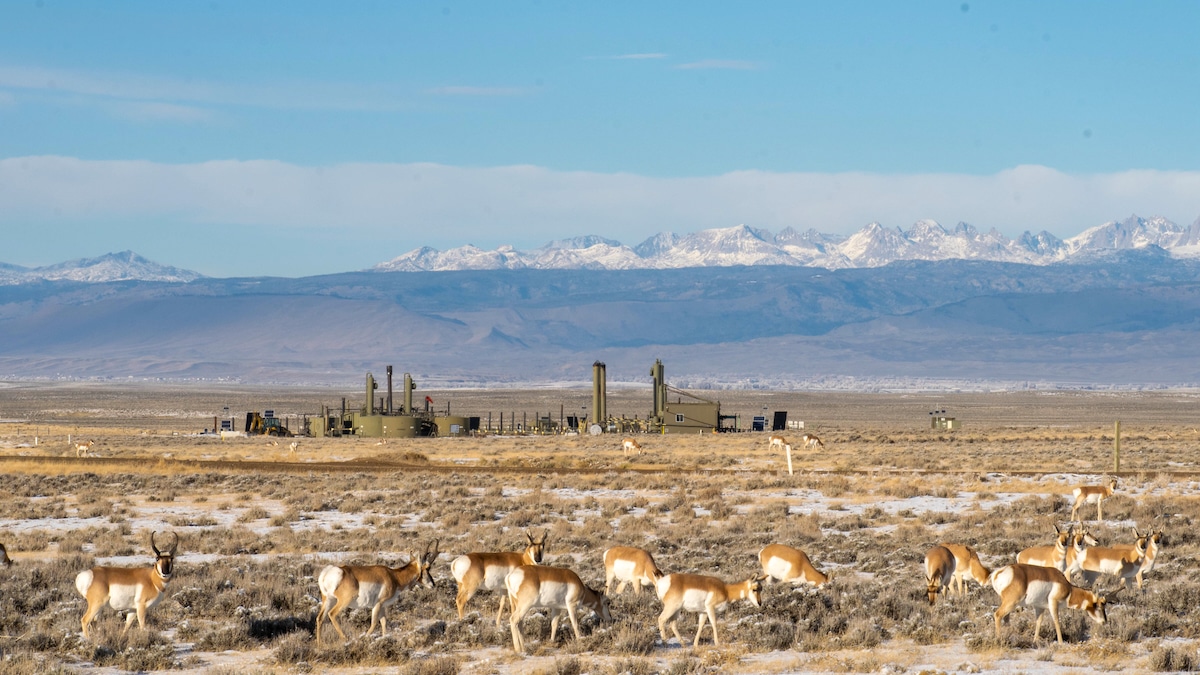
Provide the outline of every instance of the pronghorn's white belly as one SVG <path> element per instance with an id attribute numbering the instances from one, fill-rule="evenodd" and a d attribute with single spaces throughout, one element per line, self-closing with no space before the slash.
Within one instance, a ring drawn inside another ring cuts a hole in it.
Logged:
<path id="1" fill-rule="evenodd" d="M 382 600 L 386 600 L 385 595 L 385 586 L 379 582 L 359 581 L 358 592 L 355 598 L 350 604 L 350 608 L 366 608 L 373 607 Z"/>
<path id="2" fill-rule="evenodd" d="M 636 576 L 637 572 L 637 564 L 633 561 L 617 559 L 613 564 L 613 573 L 615 578 L 621 581 L 636 582 L 644 581 L 644 575 L 641 577 Z"/>
<path id="3" fill-rule="evenodd" d="M 1031 580 L 1028 583 L 1022 604 L 1031 607 L 1048 607 L 1050 595 L 1055 589 L 1056 585 L 1052 582 L 1037 580 Z"/>
<path id="4" fill-rule="evenodd" d="M 516 568 L 505 565 L 489 565 L 484 568 L 483 580 L 479 587 L 488 590 L 496 590 L 505 588 L 505 578 Z"/>
<path id="5" fill-rule="evenodd" d="M 545 607 L 565 607 L 574 589 L 573 585 L 552 581 L 543 581 L 540 586 L 536 606 Z"/>
<path id="6" fill-rule="evenodd" d="M 709 591 L 697 589 L 688 589 L 683 594 L 683 601 L 682 605 L 685 610 L 698 613 L 707 611 L 707 605 L 712 595 Z M 715 608 L 719 610 L 724 603 L 722 603 Z"/>
<path id="7" fill-rule="evenodd" d="M 140 586 L 132 584 L 114 584 L 109 584 L 109 596 L 108 605 L 115 610 L 127 610 L 136 608 L 139 590 Z M 165 593 L 159 593 L 145 606 L 148 608 L 155 606 Z"/>
<path id="8" fill-rule="evenodd" d="M 763 570 L 769 575 L 779 581 L 789 581 L 803 575 L 790 561 L 782 558 L 773 556 L 767 560 Z"/>

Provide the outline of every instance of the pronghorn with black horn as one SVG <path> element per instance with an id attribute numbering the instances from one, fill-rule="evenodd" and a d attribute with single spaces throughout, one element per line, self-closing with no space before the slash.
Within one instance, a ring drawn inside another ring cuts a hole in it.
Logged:
<path id="1" fill-rule="evenodd" d="M 829 582 L 830 576 L 816 569 L 803 551 L 781 544 L 776 543 L 764 547 L 758 554 L 764 575 L 779 582 L 789 582 L 795 586 L 806 584 L 819 588 Z"/>
<path id="2" fill-rule="evenodd" d="M 529 544 L 523 552 L 477 552 L 460 555 L 451 562 L 451 572 L 458 586 L 456 602 L 459 619 L 463 618 L 465 605 L 480 588 L 493 591 L 500 590 L 502 594 L 496 619 L 496 625 L 501 626 L 501 617 L 508 598 L 505 588 L 505 579 L 511 571 L 522 565 L 541 563 L 545 552 L 547 532 L 543 531 L 540 538 L 536 539 L 530 534 L 526 533 Z"/>
<path id="3" fill-rule="evenodd" d="M 674 573 L 661 577 L 656 584 L 656 592 L 664 606 L 658 621 L 661 638 L 665 646 L 667 641 L 666 624 L 670 622 L 672 631 L 682 647 L 684 643 L 677 626 L 677 616 L 682 609 L 699 615 L 697 632 L 692 645 L 698 646 L 706 619 L 712 624 L 713 644 L 719 646 L 716 613 L 729 602 L 744 599 L 749 601 L 756 607 L 761 607 L 762 582 L 765 576 L 757 576 L 735 584 L 728 584 L 719 578 L 703 575 Z"/>
<path id="4" fill-rule="evenodd" d="M 652 556 L 648 551 L 634 547 L 617 546 L 606 550 L 603 557 L 606 575 L 605 594 L 608 594 L 614 581 L 619 582 L 616 589 L 618 595 L 623 592 L 627 583 L 632 584 L 634 595 L 640 595 L 642 586 L 654 586 L 662 573 L 656 565 Z"/>
<path id="5" fill-rule="evenodd" d="M 431 568 L 439 553 L 438 546 L 439 541 L 435 540 L 432 546 L 428 545 L 420 556 L 410 552 L 408 564 L 394 568 L 382 565 L 360 566 L 341 566 L 329 565 L 322 570 L 318 578 L 321 597 L 315 628 L 315 639 L 320 641 L 322 623 L 326 617 L 344 641 L 346 637 L 336 618 L 346 609 L 371 608 L 371 623 L 364 637 L 370 636 L 379 623 L 381 636 L 386 634 L 386 610 L 398 600 L 401 592 L 419 582 L 428 587 L 434 587 Z"/>
<path id="6" fill-rule="evenodd" d="M 554 641 L 561 615 L 565 611 L 571 623 L 576 639 L 579 640 L 578 612 L 580 605 L 594 611 L 604 622 L 612 622 L 608 601 L 604 592 L 591 589 L 583 583 L 576 573 L 569 569 L 529 564 L 519 566 L 505 577 L 507 596 L 512 607 L 510 626 L 514 649 L 518 653 L 524 653 L 525 643 L 519 625 L 521 620 L 534 608 L 543 608 L 549 610 L 551 621 L 550 642 Z"/>
<path id="7" fill-rule="evenodd" d="M 1102 513 L 1102 502 L 1112 496 L 1117 486 L 1117 480 L 1114 476 L 1105 485 L 1081 485 L 1074 488 L 1072 494 L 1074 499 L 1071 516 L 1071 520 L 1075 522 L 1077 513 L 1082 505 L 1094 503 L 1097 507 L 1097 520 L 1103 520 Z"/>
<path id="8" fill-rule="evenodd" d="M 924 568 L 927 585 L 927 593 L 929 604 L 933 606 L 939 593 L 948 590 L 955 575 L 956 565 L 956 558 L 946 547 L 938 545 L 928 550 L 924 559 Z"/>
<path id="9" fill-rule="evenodd" d="M 949 543 L 942 543 L 941 546 L 949 551 L 955 557 L 955 569 L 952 580 L 950 590 L 961 596 L 965 595 L 966 589 L 966 579 L 971 578 L 983 587 L 986 583 L 991 571 L 983 565 L 976 551 L 968 545 Z"/>
<path id="10" fill-rule="evenodd" d="M 84 639 L 89 638 L 89 625 L 106 604 L 116 611 L 137 610 L 127 616 L 124 630 L 127 631 L 136 617 L 140 628 L 144 629 L 146 612 L 161 600 L 173 572 L 173 565 L 180 538 L 174 532 L 172 544 L 164 551 L 157 547 L 155 539 L 156 533 L 151 533 L 151 547 L 156 557 L 154 564 L 149 567 L 128 568 L 116 567 L 96 567 L 80 572 L 74 581 L 78 592 L 87 600 L 88 606 L 81 622 Z"/>
<path id="11" fill-rule="evenodd" d="M 1059 605 L 1065 600 L 1068 607 L 1084 611 L 1091 619 L 1101 624 L 1105 623 L 1107 599 L 1087 590 L 1073 586 L 1059 570 L 1049 567 L 1017 563 L 997 569 L 990 577 L 991 584 L 1000 597 L 1001 604 L 994 614 L 996 637 L 1000 638 L 1002 619 L 1019 606 L 1033 607 L 1036 617 L 1034 638 L 1038 637 L 1043 613 L 1048 611 L 1054 624 L 1059 644 L 1063 642 L 1061 626 L 1059 620 Z"/>
<path id="12" fill-rule="evenodd" d="M 1019 552 L 1017 558 L 1018 563 L 1035 565 L 1054 568 L 1064 573 L 1067 568 L 1067 552 L 1072 540 L 1073 526 L 1063 531 L 1055 523 L 1054 528 L 1056 533 L 1055 544 L 1048 546 L 1041 545 L 1027 548 Z"/>

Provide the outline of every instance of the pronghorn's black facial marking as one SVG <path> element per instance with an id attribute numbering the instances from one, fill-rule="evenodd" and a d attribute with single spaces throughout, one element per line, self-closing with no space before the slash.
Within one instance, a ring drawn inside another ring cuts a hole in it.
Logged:
<path id="1" fill-rule="evenodd" d="M 531 534 L 526 533 L 530 545 L 527 550 L 536 564 L 542 564 L 546 541 L 548 533 L 545 529 L 540 538 L 535 540 Z"/>
<path id="2" fill-rule="evenodd" d="M 156 544 L 155 537 L 156 533 L 152 533 L 151 540 L 151 547 L 156 557 L 155 568 L 161 577 L 165 580 L 169 579 L 173 572 L 173 562 L 179 542 L 179 538 L 177 534 L 173 532 L 173 541 L 170 547 L 165 551 L 160 550 Z"/>

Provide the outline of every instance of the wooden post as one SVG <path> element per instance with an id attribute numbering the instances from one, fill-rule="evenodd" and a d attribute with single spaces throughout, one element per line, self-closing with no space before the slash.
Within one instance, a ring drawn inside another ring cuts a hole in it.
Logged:
<path id="1" fill-rule="evenodd" d="M 793 475 L 793 468 L 792 461 L 791 448 L 790 444 L 785 444 L 785 448 L 786 452 L 789 475 Z"/>
<path id="2" fill-rule="evenodd" d="M 1114 468 L 1114 472 L 1120 472 L 1120 422 L 1119 420 L 1115 422 L 1114 441 Z"/>

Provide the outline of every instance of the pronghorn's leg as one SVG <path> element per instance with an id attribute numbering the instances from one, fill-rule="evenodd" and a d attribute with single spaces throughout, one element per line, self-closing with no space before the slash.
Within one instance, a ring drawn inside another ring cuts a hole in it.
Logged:
<path id="1" fill-rule="evenodd" d="M 519 624 L 528 608 L 519 606 L 516 602 L 512 602 L 513 610 L 510 619 L 510 626 L 514 649 L 518 653 L 523 653 L 525 648 L 523 636 L 520 630 Z"/>
<path id="2" fill-rule="evenodd" d="M 693 647 L 698 647 L 700 641 L 703 628 L 708 617 L 705 612 L 698 613 L 698 625 L 696 634 L 693 643 Z"/>
<path id="3" fill-rule="evenodd" d="M 319 610 L 316 618 L 315 627 L 315 638 L 318 644 L 320 643 L 321 625 L 327 615 L 330 608 L 328 603 L 329 597 L 324 595 L 323 594 L 320 601 Z"/>
<path id="4" fill-rule="evenodd" d="M 90 598 L 88 601 L 88 607 L 81 621 L 82 632 L 85 639 L 89 639 L 89 625 L 102 608 L 107 598 L 102 600 L 93 602 Z"/>
<path id="5" fill-rule="evenodd" d="M 1054 623 L 1059 644 L 1063 644 L 1063 640 L 1059 616 L 1059 606 L 1057 601 L 1051 599 L 1049 605 L 1049 612 Z"/>
<path id="6" fill-rule="evenodd" d="M 339 597 L 333 608 L 327 613 L 329 620 L 344 642 L 347 638 L 337 621 L 337 617 L 343 610 L 348 603 L 343 603 Z"/>
<path id="7" fill-rule="evenodd" d="M 719 646 L 718 629 L 714 607 L 709 607 L 707 612 L 713 635 L 714 646 Z"/>
<path id="8" fill-rule="evenodd" d="M 379 616 L 381 607 L 381 603 L 377 603 L 372 607 L 371 616 L 371 623 L 364 637 L 369 637 L 373 632 L 379 620 Z"/>
<path id="9" fill-rule="evenodd" d="M 573 629 L 576 641 L 580 640 L 580 632 L 577 620 L 576 606 L 568 602 L 567 605 L 567 613 Z"/>
<path id="10" fill-rule="evenodd" d="M 677 615 L 680 609 L 681 603 L 668 603 L 664 602 L 664 607 L 658 622 L 661 638 L 665 646 L 668 641 L 666 630 L 666 624 L 670 620 L 672 631 L 682 647 L 684 643 L 677 629 Z"/>
<path id="11" fill-rule="evenodd" d="M 128 631 L 135 619 L 139 620 L 139 627 L 144 629 L 144 605 L 139 605 L 136 610 L 127 614 L 124 628 L 122 632 L 124 633 Z"/>
<path id="12" fill-rule="evenodd" d="M 508 595 L 502 595 L 500 600 L 499 609 L 496 618 L 496 626 L 498 627 L 502 625 L 501 620 L 502 614 L 506 605 L 506 602 L 508 602 Z"/>

